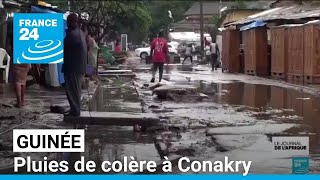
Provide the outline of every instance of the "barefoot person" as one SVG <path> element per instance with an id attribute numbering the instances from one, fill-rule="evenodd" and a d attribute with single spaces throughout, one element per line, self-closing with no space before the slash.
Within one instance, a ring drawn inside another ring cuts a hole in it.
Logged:
<path id="1" fill-rule="evenodd" d="M 217 70 L 218 64 L 219 64 L 218 62 L 218 58 L 220 55 L 219 49 L 217 43 L 214 41 L 213 41 L 210 46 L 211 58 L 212 71 Z"/>
<path id="2" fill-rule="evenodd" d="M 155 77 L 157 70 L 158 68 L 159 70 L 159 81 L 160 83 L 162 79 L 164 63 L 167 61 L 168 51 L 168 46 L 167 39 L 166 41 L 163 37 L 163 32 L 159 32 L 158 37 L 152 41 L 151 47 L 151 51 L 150 55 L 153 63 L 152 72 L 152 76 L 151 83 L 154 83 L 155 81 Z"/>
<path id="3" fill-rule="evenodd" d="M 67 22 L 68 30 L 64 42 L 64 62 L 62 70 L 63 70 L 65 78 L 65 84 L 66 94 L 70 105 L 70 109 L 69 114 L 64 115 L 71 116 L 80 116 L 81 102 L 81 81 L 86 71 L 87 57 L 87 46 L 85 40 L 85 36 L 80 29 L 78 18 L 77 14 L 70 14 L 67 18 Z"/>
<path id="4" fill-rule="evenodd" d="M 13 75 L 13 80 L 17 102 L 16 101 L 15 107 L 20 108 L 24 106 L 25 104 L 25 96 L 27 77 L 28 73 L 31 67 L 31 65 L 27 64 L 15 64 L 11 63 Z M 13 57 L 13 40 L 11 35 L 9 35 L 7 39 L 7 51 L 10 56 Z"/>
<path id="5" fill-rule="evenodd" d="M 13 71 L 15 87 L 15 94 L 16 92 L 17 102 L 16 107 L 20 108 L 24 106 L 25 104 L 25 96 L 26 86 L 27 76 L 29 71 L 31 67 L 31 65 L 27 64 L 13 64 Z"/>

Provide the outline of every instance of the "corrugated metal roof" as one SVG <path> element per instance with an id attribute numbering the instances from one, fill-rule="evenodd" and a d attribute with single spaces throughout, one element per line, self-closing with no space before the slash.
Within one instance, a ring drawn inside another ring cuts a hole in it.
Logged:
<path id="1" fill-rule="evenodd" d="M 292 20 L 296 19 L 313 18 L 320 18 L 320 7 L 318 6 L 313 6 L 312 4 L 309 4 L 305 5 L 300 5 L 302 6 L 297 5 L 285 7 L 279 7 L 270 9 L 253 15 L 247 17 L 247 18 L 228 24 L 231 25 L 239 25 L 246 24 L 252 22 L 256 20 L 268 21 L 277 20 Z"/>

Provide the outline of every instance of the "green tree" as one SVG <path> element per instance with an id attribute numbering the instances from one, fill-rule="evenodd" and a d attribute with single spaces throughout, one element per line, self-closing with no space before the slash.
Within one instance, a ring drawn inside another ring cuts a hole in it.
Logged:
<path id="1" fill-rule="evenodd" d="M 211 22 L 214 26 L 215 24 L 215 27 L 217 27 L 220 20 L 220 17 L 218 15 L 214 15 L 213 17 L 212 15 Z"/>
<path id="2" fill-rule="evenodd" d="M 149 36 L 151 37 L 155 37 L 158 32 L 162 29 L 166 29 L 172 23 L 177 22 L 185 18 L 184 13 L 191 7 L 194 2 L 192 1 L 176 1 L 178 0 L 172 1 L 167 0 L 159 1 L 150 1 L 152 0 L 144 2 L 149 10 L 150 13 L 153 20 L 150 28 L 150 32 Z M 171 12 L 173 17 L 173 19 L 169 18 L 168 10 L 172 11 Z"/>
<path id="3" fill-rule="evenodd" d="M 97 0 L 93 1 L 89 0 L 84 0 L 80 1 L 76 0 L 70 0 L 70 10 L 79 14 L 86 13 L 90 16 L 87 22 L 94 34 L 98 35 L 97 40 L 99 41 L 106 37 L 110 39 L 114 39 L 118 35 L 121 33 L 125 33 L 129 34 L 129 40 L 132 36 L 137 41 L 141 41 L 146 39 L 152 20 L 148 10 L 144 4 L 140 1 L 135 1 L 125 0 L 121 1 L 109 0 Z M 59 9 L 66 11 L 68 10 L 68 4 L 66 1 L 52 0 L 46 0 L 44 1 L 51 4 L 54 6 L 58 6 Z"/>
<path id="4" fill-rule="evenodd" d="M 241 9 L 245 9 L 247 5 L 246 4 L 246 0 L 236 0 L 237 4 L 237 6 L 236 4 L 237 8 Z"/>

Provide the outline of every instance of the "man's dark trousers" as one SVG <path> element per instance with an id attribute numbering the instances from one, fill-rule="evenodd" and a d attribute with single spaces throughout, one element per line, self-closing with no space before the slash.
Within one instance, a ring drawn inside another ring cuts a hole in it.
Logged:
<path id="1" fill-rule="evenodd" d="M 217 70 L 218 64 L 218 55 L 213 53 L 212 55 L 211 53 L 211 60 L 212 70 Z"/>
<path id="2" fill-rule="evenodd" d="M 80 115 L 81 105 L 81 83 L 82 75 L 78 73 L 66 73 L 64 74 L 65 80 L 65 87 L 67 98 L 69 102 L 71 108 L 69 113 L 72 115 L 78 116 Z"/>

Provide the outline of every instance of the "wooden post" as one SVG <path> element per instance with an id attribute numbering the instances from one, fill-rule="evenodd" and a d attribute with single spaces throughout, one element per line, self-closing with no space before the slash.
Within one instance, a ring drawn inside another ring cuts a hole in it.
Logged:
<path id="1" fill-rule="evenodd" d="M 203 5 L 202 1 L 198 2 L 200 3 L 200 30 L 201 46 L 201 52 L 200 50 L 201 54 L 201 60 L 203 59 L 204 55 L 204 39 L 203 24 Z"/>

